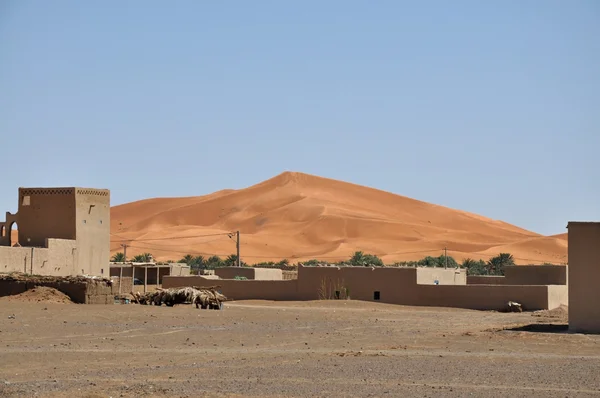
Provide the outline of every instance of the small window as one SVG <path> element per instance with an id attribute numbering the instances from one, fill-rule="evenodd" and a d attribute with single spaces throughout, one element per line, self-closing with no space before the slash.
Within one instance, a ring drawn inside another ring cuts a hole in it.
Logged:
<path id="1" fill-rule="evenodd" d="M 101 268 L 101 274 L 105 273 L 104 272 L 103 268 L 102 270 Z"/>
<path id="2" fill-rule="evenodd" d="M 99 223 L 102 224 L 102 220 L 100 220 Z"/>
<path id="3" fill-rule="evenodd" d="M 86 224 L 86 220 L 84 218 L 83 223 L 84 224 Z"/>
<path id="4" fill-rule="evenodd" d="M 380 299 L 380 291 L 374 291 L 374 300 L 379 301 Z"/>
<path id="5" fill-rule="evenodd" d="M 22 205 L 25 206 L 29 206 L 30 204 L 30 196 L 24 196 L 23 198 Z"/>
<path id="6" fill-rule="evenodd" d="M 340 291 L 335 291 L 335 297 L 336 299 L 340 299 Z"/>

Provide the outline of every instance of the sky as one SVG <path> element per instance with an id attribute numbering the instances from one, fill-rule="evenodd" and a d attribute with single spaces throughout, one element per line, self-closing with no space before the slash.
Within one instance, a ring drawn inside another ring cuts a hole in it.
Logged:
<path id="1" fill-rule="evenodd" d="M 3 168 L 0 178 L 0 213 L 17 210 L 17 187 L 72 186 L 110 188 L 113 205 L 154 197 L 196 196 L 227 188 L 244 188 L 287 171 L 303 172 L 364 185 L 502 220 L 542 234 L 565 233 L 567 221 L 600 221 L 600 3 L 594 0 L 420 1 L 381 0 L 376 2 L 350 0 L 248 1 L 55 1 L 3 0 L 0 4 L 0 138 Z"/>

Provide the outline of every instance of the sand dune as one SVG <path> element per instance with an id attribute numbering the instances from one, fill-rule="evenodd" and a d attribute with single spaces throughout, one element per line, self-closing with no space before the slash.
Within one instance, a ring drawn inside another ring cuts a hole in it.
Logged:
<path id="1" fill-rule="evenodd" d="M 358 250 L 379 255 L 387 262 L 419 259 L 427 255 L 439 256 L 445 247 L 458 260 L 468 257 L 486 259 L 500 252 L 511 252 L 520 263 L 566 262 L 566 241 L 560 236 L 547 237 L 497 220 L 416 200 L 363 186 L 295 172 L 285 172 L 273 178 L 245 189 L 220 191 L 206 196 L 177 198 L 155 198 L 116 206 L 111 209 L 111 253 L 120 251 L 120 242 L 129 242 L 128 256 L 150 251 L 158 260 L 177 260 L 187 253 L 225 256 L 235 253 L 235 243 L 225 233 L 240 230 L 242 259 L 247 262 L 276 261 L 286 258 L 294 262 L 314 258 L 333 261 L 345 259 Z"/>

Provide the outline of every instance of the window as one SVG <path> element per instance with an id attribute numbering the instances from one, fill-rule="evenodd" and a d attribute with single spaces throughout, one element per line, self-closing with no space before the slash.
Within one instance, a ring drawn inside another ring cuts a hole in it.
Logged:
<path id="1" fill-rule="evenodd" d="M 379 301 L 380 299 L 380 291 L 374 291 L 374 300 Z"/>
<path id="2" fill-rule="evenodd" d="M 86 220 L 84 218 L 83 223 L 84 224 L 86 224 Z"/>
<path id="3" fill-rule="evenodd" d="M 23 198 L 22 205 L 25 206 L 29 206 L 30 204 L 30 196 L 24 196 Z"/>
<path id="4" fill-rule="evenodd" d="M 102 224 L 102 220 L 99 220 L 99 223 Z"/>
<path id="5" fill-rule="evenodd" d="M 336 299 L 340 299 L 340 291 L 335 291 L 335 297 Z"/>

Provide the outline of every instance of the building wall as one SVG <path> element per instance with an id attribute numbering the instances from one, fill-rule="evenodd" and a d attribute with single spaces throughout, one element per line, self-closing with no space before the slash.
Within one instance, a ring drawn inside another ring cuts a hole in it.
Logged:
<path id="1" fill-rule="evenodd" d="M 505 272 L 506 284 L 513 285 L 567 285 L 567 266 L 529 265 L 505 266 Z"/>
<path id="2" fill-rule="evenodd" d="M 215 269 L 215 275 L 219 276 L 222 279 L 234 279 L 236 276 L 245 277 L 250 280 L 283 280 L 283 274 L 281 269 L 260 268 L 250 267 L 221 267 Z"/>
<path id="3" fill-rule="evenodd" d="M 466 273 L 466 269 L 460 269 L 448 268 L 448 269 L 432 267 L 428 267 L 426 268 L 417 268 L 417 283 L 420 284 L 435 285 L 436 280 L 441 285 L 465 285 L 467 276 Z"/>
<path id="4" fill-rule="evenodd" d="M 46 238 L 75 239 L 76 235 L 75 214 L 75 199 L 74 188 L 19 188 L 18 218 L 18 238 L 20 246 L 28 246 L 45 247 Z"/>
<path id="5" fill-rule="evenodd" d="M 574 332 L 600 333 L 600 222 L 569 222 L 568 227 L 568 279 L 569 287 L 568 291 L 569 311 L 569 329 Z"/>
<path id="6" fill-rule="evenodd" d="M 102 275 L 107 276 L 109 273 L 110 249 L 110 192 L 106 190 L 82 188 L 75 188 L 76 193 L 75 200 L 77 255 L 78 272 L 91 275 Z"/>
<path id="7" fill-rule="evenodd" d="M 528 265 L 505 266 L 505 276 L 467 276 L 467 284 L 473 284 L 516 285 L 567 285 L 567 266 Z"/>
<path id="8" fill-rule="evenodd" d="M 500 310 L 506 308 L 507 301 L 516 301 L 522 304 L 525 310 L 551 309 L 567 303 L 567 286 L 525 286 L 483 285 L 476 286 L 460 285 L 419 285 L 398 280 L 372 279 L 368 278 L 360 281 L 356 275 L 346 275 L 343 285 L 329 284 L 329 294 L 342 286 L 349 287 L 351 299 L 405 305 L 449 307 L 482 310 Z M 303 276 L 296 280 L 280 281 L 230 280 L 210 280 L 197 275 L 187 277 L 165 277 L 163 288 L 190 286 L 206 287 L 218 285 L 222 293 L 232 300 L 247 300 L 252 299 L 265 300 L 300 301 L 321 299 L 322 293 L 321 286 L 308 283 L 301 283 Z M 324 281 L 343 280 L 335 278 L 335 273 L 330 271 L 327 276 L 313 270 L 309 273 L 319 274 Z M 374 292 L 379 292 L 379 300 L 374 299 Z M 364 270 L 353 274 L 361 274 L 368 276 Z M 309 278 L 314 282 L 319 278 Z"/>
<path id="9" fill-rule="evenodd" d="M 0 247 L 0 272 L 19 272 L 40 275 L 63 276 L 73 275 L 77 274 L 75 267 L 75 250 L 76 246 L 75 241 L 58 239 L 48 239 L 46 248 L 20 247 Z"/>

